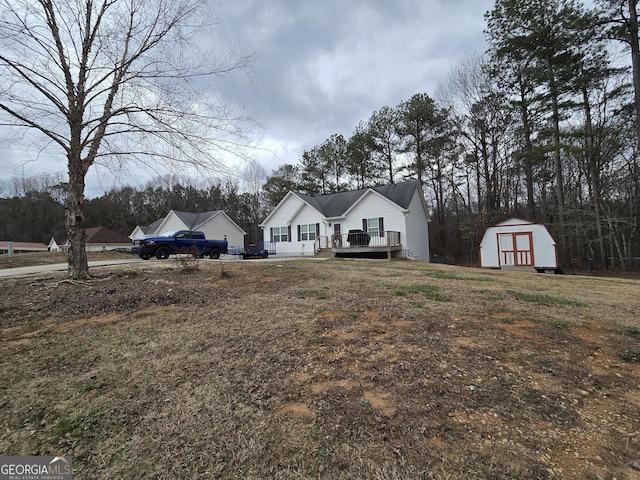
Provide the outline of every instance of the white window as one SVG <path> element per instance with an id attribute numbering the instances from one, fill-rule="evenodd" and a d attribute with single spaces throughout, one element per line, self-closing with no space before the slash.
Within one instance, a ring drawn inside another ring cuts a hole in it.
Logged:
<path id="1" fill-rule="evenodd" d="M 316 224 L 304 224 L 300 226 L 300 238 L 302 242 L 307 240 L 312 241 L 316 239 Z"/>
<path id="2" fill-rule="evenodd" d="M 366 220 L 367 224 L 367 228 L 366 230 L 370 237 L 379 237 L 380 230 L 379 229 L 379 218 L 371 218 Z"/>
<path id="3" fill-rule="evenodd" d="M 284 226 L 286 227 L 273 227 L 273 242 L 288 242 L 288 227 Z"/>

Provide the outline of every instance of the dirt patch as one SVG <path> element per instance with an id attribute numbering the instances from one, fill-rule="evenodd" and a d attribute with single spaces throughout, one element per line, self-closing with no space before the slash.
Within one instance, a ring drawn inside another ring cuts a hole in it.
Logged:
<path id="1" fill-rule="evenodd" d="M 640 282 L 633 279 L 540 275 L 516 272 L 498 272 L 405 262 L 332 260 L 320 261 L 226 263 L 222 277 L 220 262 L 202 261 L 197 272 L 185 273 L 173 261 L 152 261 L 141 264 L 92 269 L 90 282 L 68 282 L 62 273 L 1 280 L 0 333 L 4 347 L 0 363 L 0 447 L 6 455 L 72 455 L 75 473 L 86 478 L 358 478 L 475 479 L 639 479 L 640 472 L 632 466 L 640 457 L 640 367 L 633 352 L 640 352 L 637 330 Z"/>

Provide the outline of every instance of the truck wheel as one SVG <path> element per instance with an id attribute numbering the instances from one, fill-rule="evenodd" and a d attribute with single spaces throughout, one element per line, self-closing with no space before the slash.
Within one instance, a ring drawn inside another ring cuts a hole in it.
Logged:
<path id="1" fill-rule="evenodd" d="M 269 251 L 263 251 L 262 254 L 262 258 L 266 258 L 264 259 L 268 258 L 269 253 L 267 252 Z"/>
<path id="2" fill-rule="evenodd" d="M 142 255 L 141 254 L 141 258 L 144 260 L 148 260 L 150 259 L 150 255 L 146 254 Z"/>
<path id="3" fill-rule="evenodd" d="M 219 259 L 221 254 L 220 250 L 216 248 L 211 249 L 211 250 L 209 255 L 210 259 Z"/>
<path id="4" fill-rule="evenodd" d="M 156 252 L 156 258 L 159 259 L 167 259 L 170 255 L 170 249 L 166 246 L 160 246 Z"/>

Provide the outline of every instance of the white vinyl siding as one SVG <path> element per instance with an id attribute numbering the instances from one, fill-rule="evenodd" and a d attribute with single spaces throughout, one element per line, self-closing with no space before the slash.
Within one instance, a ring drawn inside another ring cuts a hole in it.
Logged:
<path id="1" fill-rule="evenodd" d="M 384 224 L 383 229 L 386 231 L 397 231 L 401 233 L 401 241 L 404 246 L 405 221 L 405 217 L 398 206 L 386 199 L 374 193 L 368 193 L 366 197 L 352 209 L 349 213 L 348 219 L 342 223 L 342 229 L 343 233 L 347 233 L 350 229 L 360 229 L 364 230 L 365 222 L 369 231 L 369 219 L 372 220 L 371 225 L 375 230 L 376 234 L 380 234 L 380 218 L 384 218 Z"/>
<path id="2" fill-rule="evenodd" d="M 409 213 L 406 217 L 406 235 L 400 240 L 406 249 L 407 257 L 420 261 L 429 262 L 429 238 L 427 213 L 423 202 L 420 198 L 417 192 L 413 197 L 409 206 Z M 394 228 L 384 227 L 392 230 Z"/>

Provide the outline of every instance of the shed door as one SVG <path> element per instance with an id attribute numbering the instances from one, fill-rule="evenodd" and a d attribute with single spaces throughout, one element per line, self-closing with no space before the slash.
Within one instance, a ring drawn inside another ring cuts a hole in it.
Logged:
<path id="1" fill-rule="evenodd" d="M 511 233 L 502 233 L 498 235 L 499 250 L 500 266 L 515 266 L 514 245 L 514 235 Z"/>
<path id="2" fill-rule="evenodd" d="M 506 266 L 533 266 L 533 251 L 532 232 L 516 232 L 514 233 L 501 233 L 498 238 L 500 250 L 500 264 Z"/>

